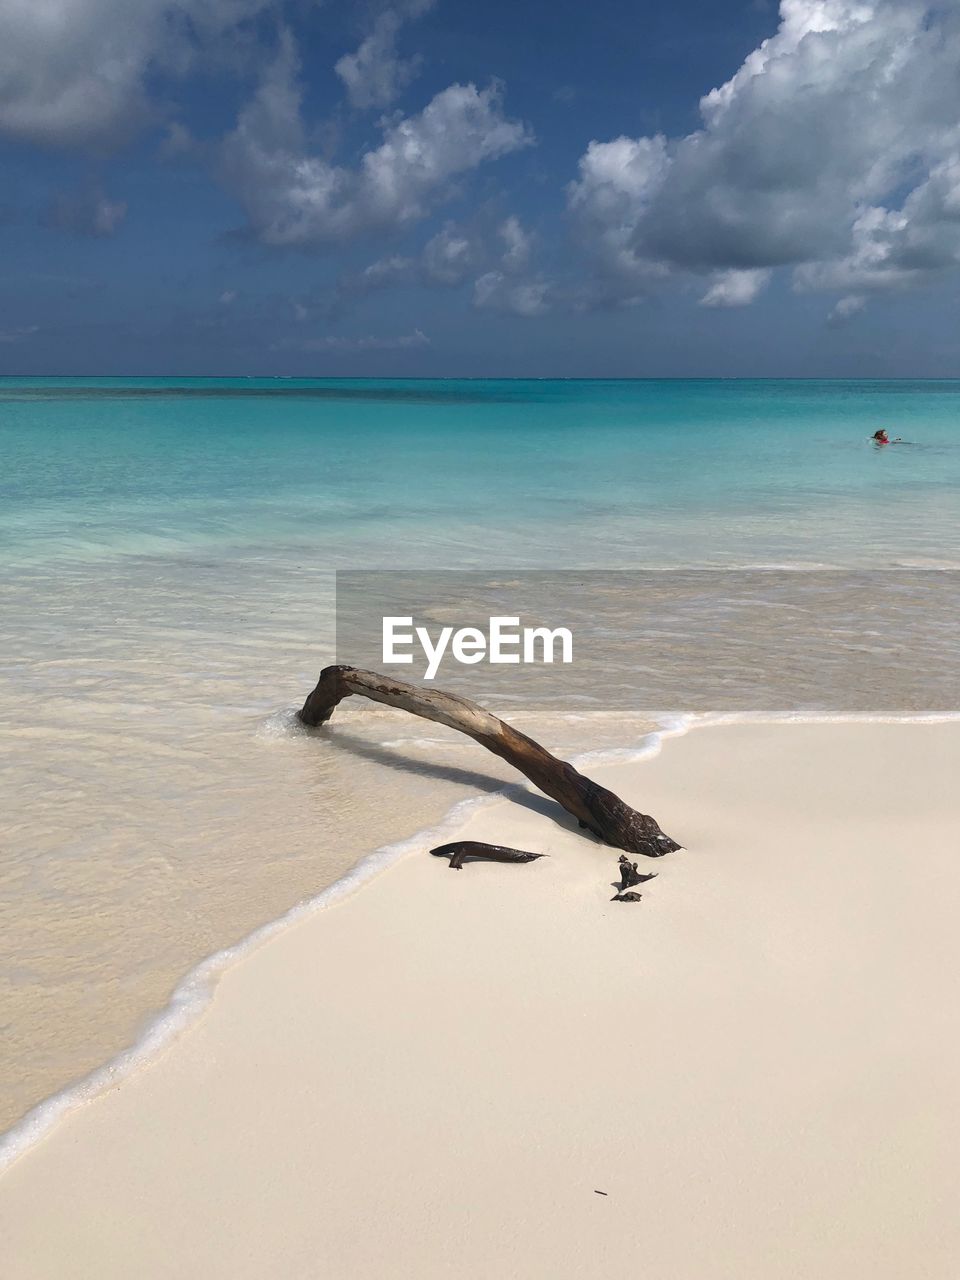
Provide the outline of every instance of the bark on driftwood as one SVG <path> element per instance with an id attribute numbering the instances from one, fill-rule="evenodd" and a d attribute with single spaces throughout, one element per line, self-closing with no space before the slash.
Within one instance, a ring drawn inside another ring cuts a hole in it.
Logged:
<path id="1" fill-rule="evenodd" d="M 314 727 L 328 721 L 339 701 L 356 694 L 398 708 L 464 733 L 518 769 L 529 780 L 579 820 L 580 824 L 610 846 L 637 854 L 656 858 L 681 847 L 661 830 L 655 819 L 631 809 L 615 794 L 586 778 L 569 764 L 558 759 L 534 741 L 466 698 L 436 690 L 425 689 L 373 672 L 340 665 L 326 667 L 298 715 L 303 724 Z"/>
<path id="2" fill-rule="evenodd" d="M 480 861 L 489 861 L 514 864 L 524 864 L 548 855 L 495 845 L 484 842 L 465 840 L 448 843 L 429 850 L 433 856 L 450 858 L 449 867 L 458 870 L 463 868 L 465 862 Z"/>

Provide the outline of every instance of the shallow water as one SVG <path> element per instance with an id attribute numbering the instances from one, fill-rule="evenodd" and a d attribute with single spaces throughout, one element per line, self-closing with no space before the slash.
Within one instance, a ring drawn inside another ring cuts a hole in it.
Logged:
<path id="1" fill-rule="evenodd" d="M 956 611 L 960 560 L 960 383 L 296 382 L 292 381 L 0 381 L 2 608 L 0 612 L 0 806 L 5 830 L 0 858 L 0 1126 L 129 1042 L 190 966 L 335 880 L 368 850 L 434 822 L 458 799 L 496 788 L 510 776 L 497 761 L 464 739 L 378 707 L 345 704 L 330 730 L 308 735 L 291 715 L 334 652 L 333 571 L 362 568 L 541 569 L 791 565 L 800 576 L 662 575 L 659 581 L 591 575 L 528 581 L 519 588 L 532 609 L 574 618 L 589 655 L 585 685 L 489 676 L 490 705 L 562 754 L 637 743 L 662 716 L 679 711 L 925 712 L 957 709 Z M 878 451 L 865 441 L 877 424 L 921 442 Z"/>

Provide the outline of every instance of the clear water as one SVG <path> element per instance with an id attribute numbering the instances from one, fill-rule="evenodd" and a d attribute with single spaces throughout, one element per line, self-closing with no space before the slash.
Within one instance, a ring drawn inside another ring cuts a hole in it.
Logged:
<path id="1" fill-rule="evenodd" d="M 906 709 L 955 711 L 951 681 L 960 553 L 960 382 L 570 382 L 563 381 L 0 380 L 0 1065 L 0 1126 L 127 1044 L 191 966 L 337 878 L 371 848 L 435 822 L 455 800 L 497 788 L 509 775 L 473 744 L 377 707 L 346 705 L 327 734 L 298 733 L 291 715 L 333 653 L 333 570 L 370 567 L 602 569 L 786 565 L 807 572 L 803 611 L 847 631 L 882 678 L 852 685 L 848 667 L 809 664 L 791 626 L 722 628 L 727 574 L 693 596 L 666 577 L 657 595 L 658 618 L 682 618 L 686 638 L 697 632 L 723 685 L 698 680 L 704 653 L 651 626 L 647 599 L 607 595 L 603 661 L 616 687 L 640 690 L 658 655 L 648 706 L 635 695 L 628 711 L 595 698 L 567 714 L 521 683 L 498 689 L 496 708 L 561 753 L 635 744 L 665 711 L 682 710 L 882 709 L 895 691 Z M 876 617 L 874 570 L 932 569 L 889 594 L 892 606 Z M 859 570 L 838 611 L 836 581 L 815 577 L 824 566 Z M 589 575 L 556 604 L 591 617 Z M 866 439 L 879 425 L 916 443 L 876 450 Z M 931 644 L 939 678 L 926 680 L 915 647 Z M 769 604 L 784 585 L 771 576 Z"/>
<path id="2" fill-rule="evenodd" d="M 0 381 L 0 441 L 4 459 L 0 532 L 8 564 L 61 558 L 85 561 L 116 555 L 326 553 L 330 564 L 409 562 L 447 567 L 499 563 L 629 566 L 750 563 L 836 564 L 957 563 L 960 544 L 956 505 L 960 474 L 960 382 L 670 381 L 494 381 L 96 380 Z M 865 442 L 878 425 L 918 443 L 877 450 Z"/>

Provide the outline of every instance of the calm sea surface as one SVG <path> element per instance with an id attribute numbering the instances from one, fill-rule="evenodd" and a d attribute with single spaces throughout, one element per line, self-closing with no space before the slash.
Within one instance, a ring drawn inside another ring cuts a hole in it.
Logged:
<path id="1" fill-rule="evenodd" d="M 337 879 L 369 850 L 437 821 L 455 800 L 496 789 L 509 775 L 474 745 L 376 706 L 347 704 L 327 734 L 298 733 L 291 715 L 334 652 L 334 570 L 465 569 L 495 572 L 536 569 L 552 573 L 528 587 L 536 615 L 575 619 L 608 690 L 579 687 L 569 706 L 534 681 L 491 682 L 490 705 L 562 753 L 633 746 L 669 712 L 919 713 L 958 710 L 956 630 L 960 585 L 960 382 L 681 382 L 1 379 L 0 393 L 0 1127 L 132 1042 L 192 965 Z M 912 443 L 877 450 L 867 438 L 880 426 Z M 649 575 L 566 571 L 657 570 Z"/>

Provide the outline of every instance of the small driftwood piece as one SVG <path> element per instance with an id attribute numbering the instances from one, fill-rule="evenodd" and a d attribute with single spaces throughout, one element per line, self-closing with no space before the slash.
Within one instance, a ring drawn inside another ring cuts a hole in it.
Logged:
<path id="1" fill-rule="evenodd" d="M 530 862 L 546 855 L 475 841 L 466 840 L 449 843 L 430 850 L 431 854 L 438 857 L 450 857 L 449 868 L 461 870 L 465 861 L 488 861 L 504 863 L 519 864 Z"/>
<path id="2" fill-rule="evenodd" d="M 361 695 L 462 732 L 518 769 L 538 788 L 560 804 L 587 829 L 610 846 L 647 857 L 658 857 L 681 847 L 650 817 L 632 809 L 613 793 L 595 783 L 545 750 L 542 746 L 465 697 L 419 687 L 376 673 L 339 665 L 326 667 L 298 715 L 306 726 L 318 726 L 328 721 L 339 702 L 350 695 Z"/>
<path id="3" fill-rule="evenodd" d="M 636 861 L 631 863 L 624 854 L 619 857 L 619 867 L 621 878 L 619 889 L 621 893 L 627 889 L 655 877 L 657 873 L 642 874 L 638 872 Z"/>

